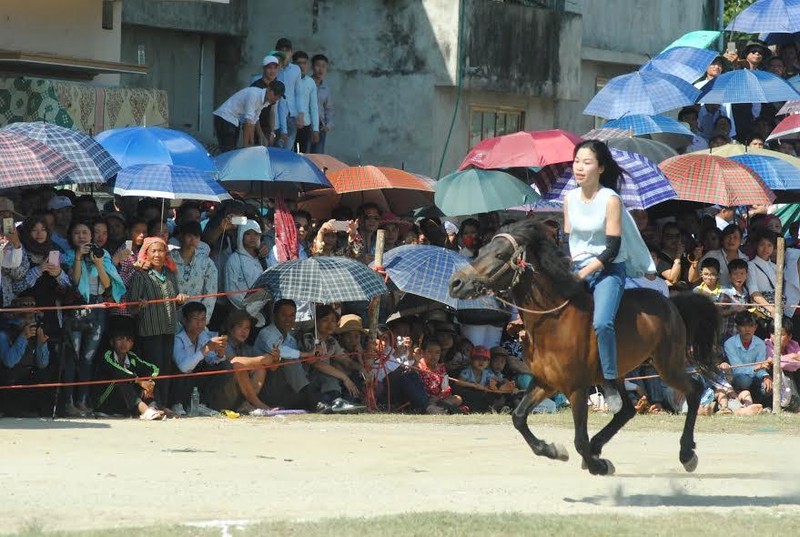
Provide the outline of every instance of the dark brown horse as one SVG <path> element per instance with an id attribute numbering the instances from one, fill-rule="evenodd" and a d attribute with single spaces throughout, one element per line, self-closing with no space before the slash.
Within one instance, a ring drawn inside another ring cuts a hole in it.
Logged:
<path id="1" fill-rule="evenodd" d="M 480 250 L 479 255 L 469 266 L 456 273 L 450 281 L 450 295 L 459 298 L 467 298 L 486 293 L 502 293 L 508 290 L 519 310 L 529 337 L 525 357 L 535 381 L 513 413 L 513 423 L 536 455 L 567 461 L 569 456 L 564 446 L 545 442 L 533 435 L 526 422 L 531 409 L 553 393 L 560 392 L 568 396 L 572 408 L 575 431 L 574 445 L 583 460 L 583 466 L 593 474 L 606 475 L 614 473 L 612 462 L 600 457 L 602 448 L 636 413 L 631 400 L 623 395 L 623 407 L 602 430 L 589 440 L 587 429 L 588 409 L 586 401 L 589 387 L 602 383 L 596 339 L 592 326 L 592 298 L 586 286 L 571 273 L 569 260 L 555 245 L 544 226 L 529 219 L 507 227 Z M 716 374 L 713 348 L 719 337 L 720 317 L 714 305 L 703 296 L 690 294 L 668 299 L 656 291 L 634 288 L 624 293 L 615 323 L 618 346 L 618 370 L 622 376 L 650 358 L 664 382 L 687 395 L 688 412 L 680 442 L 679 461 L 691 473 L 698 465 L 694 439 L 694 425 L 703 388 L 701 380 L 687 371 L 691 365 L 708 377 Z"/>

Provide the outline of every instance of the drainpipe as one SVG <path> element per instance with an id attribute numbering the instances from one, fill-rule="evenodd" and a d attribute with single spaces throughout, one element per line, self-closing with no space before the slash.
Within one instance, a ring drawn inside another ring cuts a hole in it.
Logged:
<path id="1" fill-rule="evenodd" d="M 459 0 L 458 23 L 459 26 L 458 31 L 457 56 L 456 61 L 456 99 L 448 133 L 443 149 L 436 177 L 437 180 L 441 178 L 442 168 L 457 117 L 459 108 L 462 90 L 463 80 L 462 72 L 463 68 L 462 63 L 462 53 L 464 25 L 464 4 L 465 0 Z"/>
<path id="2" fill-rule="evenodd" d="M 197 122 L 197 129 L 198 135 L 202 135 L 203 129 L 203 124 L 204 112 L 203 108 L 204 100 L 204 66 L 206 42 L 205 35 L 201 36 L 200 49 L 200 57 L 198 83 L 198 99 Z"/>

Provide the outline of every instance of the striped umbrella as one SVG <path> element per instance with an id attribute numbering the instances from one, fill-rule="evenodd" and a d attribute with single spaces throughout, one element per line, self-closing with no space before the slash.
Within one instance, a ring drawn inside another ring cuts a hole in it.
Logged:
<path id="1" fill-rule="evenodd" d="M 800 128 L 800 114 L 793 114 L 782 120 L 773 130 L 767 138 L 767 141 L 784 138 L 790 139 L 799 138 Z"/>
<path id="2" fill-rule="evenodd" d="M 703 86 L 702 91 L 696 102 L 705 104 L 712 103 L 720 104 L 729 103 L 759 103 L 776 102 L 800 99 L 800 93 L 782 78 L 767 71 L 743 69 L 737 69 L 723 74 L 715 78 Z"/>
<path id="3" fill-rule="evenodd" d="M 652 115 L 689 105 L 694 104 L 699 94 L 699 90 L 686 81 L 672 75 L 656 72 L 636 72 L 619 76 L 612 79 L 597 93 L 584 110 L 583 114 L 612 119 L 631 114 L 639 114 Z"/>
<path id="4" fill-rule="evenodd" d="M 612 156 L 617 163 L 624 171 L 620 185 L 620 195 L 626 208 L 631 209 L 646 209 L 660 203 L 677 197 L 675 190 L 667 178 L 655 163 L 638 154 L 615 149 L 611 149 Z M 557 168 L 548 167 L 538 172 L 547 176 L 546 180 L 553 186 L 543 197 L 545 201 L 562 201 L 567 193 L 578 186 L 571 168 L 557 175 Z"/>
<path id="5" fill-rule="evenodd" d="M 693 136 L 692 132 L 682 123 L 663 115 L 655 115 L 651 116 L 636 114 L 638 115 L 627 115 L 607 122 L 603 127 L 610 128 L 614 128 L 631 132 L 635 135 L 644 135 L 658 133 L 670 133 L 679 134 L 687 136 L 691 139 Z"/>
<path id="6" fill-rule="evenodd" d="M 167 199 L 182 199 L 206 201 L 219 201 L 231 198 L 223 186 L 216 179 L 214 173 L 183 166 L 160 164 L 140 164 L 123 168 L 112 182 L 114 193 L 123 196 L 153 197 Z"/>
<path id="7" fill-rule="evenodd" d="M 752 154 L 745 154 L 743 155 L 733 156 L 728 158 L 748 167 L 757 173 L 764 181 L 770 189 L 782 191 L 789 190 L 796 190 L 800 189 L 800 169 L 783 160 L 774 157 Z"/>
<path id="8" fill-rule="evenodd" d="M 639 70 L 643 72 L 654 71 L 669 74 L 691 83 L 695 81 L 705 74 L 707 68 L 718 55 L 716 51 L 700 48 L 681 46 L 663 51 L 644 64 Z"/>
<path id="9" fill-rule="evenodd" d="M 756 172 L 744 165 L 726 158 L 709 154 L 687 154 L 673 157 L 662 162 L 659 166 L 670 181 L 678 195 L 678 199 L 727 206 L 770 204 L 776 197 Z"/>
<path id="10" fill-rule="evenodd" d="M 68 176 L 78 170 L 75 165 L 59 153 L 38 141 L 14 132 L 6 131 L 0 131 L 0 189 L 40 185 L 50 185 L 68 182 Z"/>
<path id="11" fill-rule="evenodd" d="M 16 133 L 41 142 L 62 155 L 76 166 L 77 170 L 69 174 L 68 183 L 75 184 L 104 183 L 118 173 L 121 168 L 114 158 L 97 142 L 90 136 L 82 132 L 62 127 L 51 123 L 39 122 L 21 122 L 8 125 L 1 130 Z"/>

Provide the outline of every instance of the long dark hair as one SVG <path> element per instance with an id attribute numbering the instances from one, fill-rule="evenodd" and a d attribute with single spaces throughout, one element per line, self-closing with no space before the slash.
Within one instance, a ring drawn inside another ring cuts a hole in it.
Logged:
<path id="1" fill-rule="evenodd" d="M 595 155 L 599 165 L 603 167 L 603 171 L 600 176 L 600 183 L 602 187 L 610 188 L 619 194 L 620 182 L 623 172 L 622 168 L 616 163 L 610 150 L 605 142 L 598 140 L 590 139 L 582 142 L 576 145 L 574 150 L 573 159 L 580 149 L 587 148 L 591 150 Z"/>

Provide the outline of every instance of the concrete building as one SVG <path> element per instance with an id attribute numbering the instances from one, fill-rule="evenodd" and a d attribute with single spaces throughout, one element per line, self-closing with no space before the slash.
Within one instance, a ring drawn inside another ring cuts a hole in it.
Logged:
<path id="1" fill-rule="evenodd" d="M 293 0 L 230 0 L 229 4 L 193 3 L 152 0 L 123 0 L 120 60 L 134 63 L 143 50 L 151 69 L 147 77 L 123 78 L 124 85 L 159 88 L 169 92 L 171 125 L 213 143 L 211 111 L 260 72 L 260 61 L 280 36 L 292 39 L 296 50 L 326 54 L 331 60 L 329 80 L 336 104 L 335 128 L 328 138 L 328 152 L 349 163 L 371 163 L 400 167 L 435 177 L 455 169 L 469 147 L 481 139 L 509 132 L 562 127 L 582 133 L 594 126 L 594 118 L 581 116 L 581 110 L 606 79 L 632 70 L 684 32 L 713 26 L 716 0 L 661 0 L 652 3 L 635 0 Z"/>

